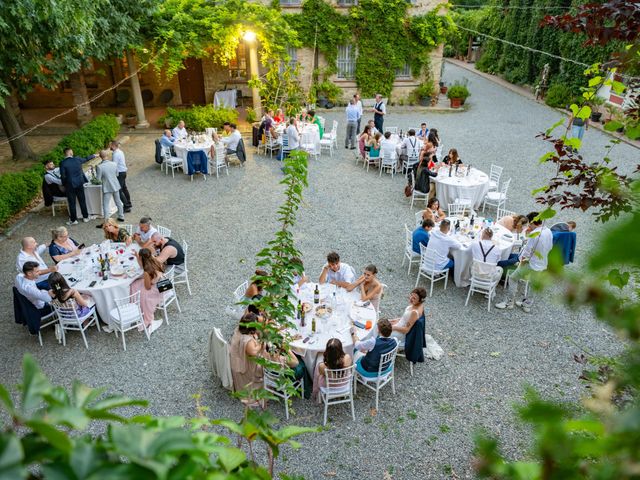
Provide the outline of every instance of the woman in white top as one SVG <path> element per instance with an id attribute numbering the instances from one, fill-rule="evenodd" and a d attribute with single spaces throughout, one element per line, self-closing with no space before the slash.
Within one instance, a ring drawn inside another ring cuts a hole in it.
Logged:
<path id="1" fill-rule="evenodd" d="M 420 287 L 412 290 L 409 296 L 409 304 L 406 308 L 402 316 L 402 317 L 390 320 L 392 327 L 392 336 L 402 342 L 404 342 L 406 335 L 420 317 L 424 315 L 424 307 L 423 303 L 427 295 L 425 289 Z"/>

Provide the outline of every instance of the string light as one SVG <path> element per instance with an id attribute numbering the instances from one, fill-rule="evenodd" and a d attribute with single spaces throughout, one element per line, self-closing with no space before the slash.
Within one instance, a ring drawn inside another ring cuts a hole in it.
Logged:
<path id="1" fill-rule="evenodd" d="M 454 5 L 450 8 L 458 8 L 481 9 L 494 9 L 507 10 L 512 9 L 519 10 L 517 9 L 524 10 L 565 10 L 573 8 L 569 6 L 510 6 L 488 5 Z"/>

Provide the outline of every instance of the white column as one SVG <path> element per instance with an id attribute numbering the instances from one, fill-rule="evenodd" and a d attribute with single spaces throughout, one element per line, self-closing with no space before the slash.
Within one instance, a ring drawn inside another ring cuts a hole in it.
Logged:
<path id="1" fill-rule="evenodd" d="M 137 73 L 137 65 L 134 57 L 130 50 L 126 50 L 126 55 L 129 72 L 132 77 L 130 78 L 132 90 L 133 99 L 138 122 L 135 128 L 149 128 L 149 123 L 145 117 L 144 107 L 142 98 L 140 85 Z"/>

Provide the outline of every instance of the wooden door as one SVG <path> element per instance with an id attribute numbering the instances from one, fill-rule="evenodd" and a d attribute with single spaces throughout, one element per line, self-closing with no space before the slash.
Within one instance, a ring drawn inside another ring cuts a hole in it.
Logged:
<path id="1" fill-rule="evenodd" d="M 204 86 L 204 80 L 201 60 L 194 58 L 187 58 L 184 62 L 184 69 L 180 70 L 178 74 L 181 94 L 182 104 L 189 105 L 203 105 L 206 103 Z"/>

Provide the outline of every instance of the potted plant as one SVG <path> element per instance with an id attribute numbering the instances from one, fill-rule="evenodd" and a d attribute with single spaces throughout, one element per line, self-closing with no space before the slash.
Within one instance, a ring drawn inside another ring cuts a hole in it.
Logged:
<path id="1" fill-rule="evenodd" d="M 596 95 L 591 99 L 589 103 L 590 103 L 592 107 L 591 120 L 594 122 L 600 122 L 602 116 L 602 112 L 600 111 L 600 107 L 604 104 L 606 100 L 601 97 Z"/>
<path id="2" fill-rule="evenodd" d="M 448 88 L 443 81 L 439 82 L 440 89 L 440 93 L 443 94 L 447 94 Z"/>
<path id="3" fill-rule="evenodd" d="M 135 114 L 130 112 L 128 113 L 127 113 L 125 117 L 127 125 L 131 127 L 135 127 L 137 120 L 137 118 Z"/>
<path id="4" fill-rule="evenodd" d="M 414 94 L 418 101 L 421 106 L 429 106 L 431 103 L 431 99 L 434 90 L 433 85 L 426 82 L 423 82 L 414 90 Z"/>
<path id="5" fill-rule="evenodd" d="M 464 85 L 459 84 L 455 84 L 448 89 L 447 96 L 450 100 L 451 108 L 458 108 L 462 105 L 462 101 L 467 99 L 470 94 L 468 88 Z"/>

